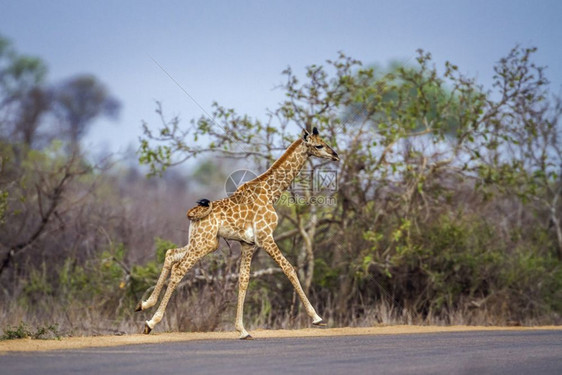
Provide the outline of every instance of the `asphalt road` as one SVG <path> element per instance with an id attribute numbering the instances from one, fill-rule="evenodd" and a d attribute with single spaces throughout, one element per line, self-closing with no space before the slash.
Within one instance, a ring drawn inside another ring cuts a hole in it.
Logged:
<path id="1" fill-rule="evenodd" d="M 511 374 L 562 374 L 562 331 L 517 331 L 513 332 L 469 332 L 424 334 L 306 338 L 281 338 L 246 341 L 233 340 L 215 341 L 196 341 L 78 350 L 44 352 L 10 353 L 0 356 L 0 374 L 100 374 L 293 374 Z"/>

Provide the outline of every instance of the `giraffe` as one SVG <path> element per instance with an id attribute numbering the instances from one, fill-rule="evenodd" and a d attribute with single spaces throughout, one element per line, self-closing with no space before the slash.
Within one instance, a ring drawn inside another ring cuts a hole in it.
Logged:
<path id="1" fill-rule="evenodd" d="M 198 200 L 198 205 L 188 211 L 187 216 L 190 221 L 188 245 L 166 251 L 165 261 L 159 278 L 149 298 L 145 301 L 141 300 L 137 306 L 136 311 L 146 310 L 156 304 L 160 293 L 170 273 L 169 282 L 159 307 L 150 320 L 146 320 L 143 333 L 148 334 L 162 319 L 171 295 L 178 284 L 191 267 L 202 257 L 218 249 L 219 237 L 240 242 L 241 246 L 241 255 L 235 328 L 240 334 L 240 339 L 253 339 L 243 325 L 243 307 L 250 276 L 250 268 L 252 257 L 257 247 L 261 247 L 275 260 L 294 287 L 314 325 L 322 327 L 325 323 L 312 306 L 302 288 L 294 268 L 281 252 L 274 240 L 273 234 L 279 220 L 273 205 L 301 170 L 310 156 L 339 161 L 338 155 L 319 135 L 317 128 L 313 128 L 312 134 L 303 129 L 303 135 L 291 144 L 280 158 L 265 172 L 254 179 L 243 184 L 229 197 L 212 202 L 207 199 Z"/>

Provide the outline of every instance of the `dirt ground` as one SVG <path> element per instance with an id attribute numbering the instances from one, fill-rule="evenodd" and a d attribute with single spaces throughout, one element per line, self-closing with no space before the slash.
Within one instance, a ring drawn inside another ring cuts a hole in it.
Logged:
<path id="1" fill-rule="evenodd" d="M 58 340 L 39 340 L 25 339 L 0 341 L 0 353 L 16 351 L 44 351 L 70 349 L 79 349 L 93 347 L 106 347 L 141 344 L 148 344 L 197 340 L 236 340 L 239 335 L 235 332 L 205 332 L 171 333 L 153 333 L 149 335 L 140 334 L 117 336 L 103 336 L 69 337 Z M 518 327 L 461 326 L 417 326 L 398 325 L 394 326 L 363 327 L 359 328 L 328 328 L 324 329 L 314 328 L 295 330 L 255 330 L 251 332 L 255 339 L 294 337 L 313 337 L 336 336 L 371 335 L 409 334 L 446 332 L 477 331 L 511 331 L 534 330 L 562 330 L 562 326 Z"/>

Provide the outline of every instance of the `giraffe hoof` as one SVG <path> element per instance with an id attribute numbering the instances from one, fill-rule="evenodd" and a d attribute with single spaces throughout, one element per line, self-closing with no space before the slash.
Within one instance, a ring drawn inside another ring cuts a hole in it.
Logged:
<path id="1" fill-rule="evenodd" d="M 252 336 L 248 334 L 247 336 L 241 337 L 240 336 L 240 340 L 254 340 L 254 338 Z"/>
<path id="2" fill-rule="evenodd" d="M 317 322 L 313 322 L 313 326 L 323 328 L 321 327 L 326 327 L 327 325 L 327 323 L 323 320 L 321 320 Z"/>
<path id="3" fill-rule="evenodd" d="M 137 305 L 135 309 L 135 312 L 142 311 L 142 299 Z"/>
<path id="4" fill-rule="evenodd" d="M 145 324 L 143 332 L 145 334 L 149 334 L 151 332 L 152 328 L 151 329 L 147 322 L 145 322 Z"/>

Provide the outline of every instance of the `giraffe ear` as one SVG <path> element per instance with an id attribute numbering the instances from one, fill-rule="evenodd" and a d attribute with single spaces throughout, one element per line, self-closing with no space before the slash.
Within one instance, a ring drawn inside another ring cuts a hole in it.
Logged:
<path id="1" fill-rule="evenodd" d="M 308 138 L 309 134 L 307 130 L 305 129 L 303 129 L 303 139 L 304 141 L 308 141 Z"/>
<path id="2" fill-rule="evenodd" d="M 313 135 L 318 135 L 319 133 L 317 128 L 315 126 L 313 129 Z"/>

